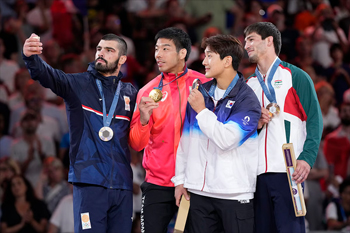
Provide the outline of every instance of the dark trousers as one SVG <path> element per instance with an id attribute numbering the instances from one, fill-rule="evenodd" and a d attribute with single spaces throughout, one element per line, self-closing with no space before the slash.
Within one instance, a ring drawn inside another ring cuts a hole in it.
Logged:
<path id="1" fill-rule="evenodd" d="M 74 223 L 74 232 L 91 232 L 95 233 L 99 232 L 116 233 L 122 233 L 131 232 L 132 220 L 132 204 L 133 202 L 132 191 L 117 189 L 110 189 L 100 186 L 85 184 L 74 184 L 73 189 L 73 201 Z M 90 229 L 82 229 L 86 227 Z"/>
<path id="2" fill-rule="evenodd" d="M 167 233 L 167 227 L 169 223 L 178 209 L 175 202 L 174 193 L 175 187 L 165 187 L 156 185 L 146 182 L 141 185 L 142 195 L 141 218 L 141 233 Z"/>
<path id="3" fill-rule="evenodd" d="M 191 219 L 190 224 L 190 232 L 211 233 L 217 233 L 221 232 L 232 233 L 252 233 L 254 226 L 254 213 L 253 200 L 249 200 L 249 203 L 245 202 L 240 202 L 236 200 L 229 200 L 207 197 L 191 193 L 189 217 Z"/>
<path id="4" fill-rule="evenodd" d="M 295 214 L 291 195 L 287 175 L 286 173 L 266 173 L 258 176 L 255 197 L 254 196 L 255 204 L 255 233 L 273 233 L 277 232 L 284 233 L 305 233 L 305 217 L 296 217 Z"/>

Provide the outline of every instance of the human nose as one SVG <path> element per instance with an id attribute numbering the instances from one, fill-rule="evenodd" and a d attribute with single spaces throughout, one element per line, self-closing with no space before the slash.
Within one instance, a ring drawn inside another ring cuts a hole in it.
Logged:
<path id="1" fill-rule="evenodd" d="M 205 57 L 202 62 L 203 63 L 201 64 L 205 66 L 207 63 L 207 57 Z"/>
<path id="2" fill-rule="evenodd" d="M 161 55 L 161 50 L 156 50 L 155 52 L 155 56 L 156 58 L 160 58 L 162 54 Z"/>
<path id="3" fill-rule="evenodd" d="M 97 53 L 97 57 L 103 57 L 103 53 L 101 49 L 100 51 L 97 51 L 96 55 Z"/>
<path id="4" fill-rule="evenodd" d="M 248 42 L 246 42 L 244 48 L 246 51 L 249 47 L 249 46 Z"/>

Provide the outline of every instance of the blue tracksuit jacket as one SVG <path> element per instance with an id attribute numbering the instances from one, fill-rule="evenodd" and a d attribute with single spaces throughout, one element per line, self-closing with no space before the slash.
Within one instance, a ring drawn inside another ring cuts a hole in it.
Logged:
<path id="1" fill-rule="evenodd" d="M 132 190 L 132 171 L 130 165 L 130 153 L 128 147 L 128 138 L 130 121 L 135 106 L 137 91 L 131 84 L 121 82 L 122 73 L 120 72 L 118 76 L 105 77 L 96 71 L 94 67 L 94 63 L 90 63 L 87 73 L 67 74 L 60 70 L 54 69 L 36 55 L 29 57 L 23 56 L 24 61 L 33 79 L 38 81 L 45 87 L 50 89 L 65 100 L 70 136 L 70 166 L 68 180 L 70 182 L 84 183 L 102 186 L 109 188 Z M 110 126 L 114 132 L 113 138 L 107 142 L 102 141 L 98 135 L 99 130 L 103 127 L 103 107 L 100 93 L 96 84 L 96 79 L 101 80 L 106 106 L 106 112 L 108 114 L 118 83 L 122 84 L 117 106 L 114 112 L 113 118 Z"/>

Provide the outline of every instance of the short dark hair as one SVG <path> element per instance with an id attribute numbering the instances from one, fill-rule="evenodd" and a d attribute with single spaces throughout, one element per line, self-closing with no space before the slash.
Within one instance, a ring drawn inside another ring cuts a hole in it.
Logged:
<path id="1" fill-rule="evenodd" d="M 335 43 L 331 45 L 330 50 L 330 54 L 331 54 L 336 51 L 338 50 L 342 51 L 342 48 L 340 44 L 339 43 Z"/>
<path id="2" fill-rule="evenodd" d="M 261 37 L 263 40 L 270 36 L 274 37 L 273 38 L 274 47 L 276 55 L 278 56 L 281 50 L 282 43 L 281 40 L 281 34 L 280 32 L 275 25 L 270 22 L 259 22 L 249 25 L 244 31 L 244 35 L 246 36 L 254 32 L 261 36 Z"/>
<path id="3" fill-rule="evenodd" d="M 201 46 L 204 49 L 208 46 L 212 51 L 219 54 L 221 60 L 227 56 L 231 56 L 232 58 L 232 63 L 233 69 L 237 71 L 240 63 L 243 57 L 244 51 L 242 44 L 238 39 L 231 35 L 225 35 L 217 34 L 219 35 L 212 36 L 208 38 L 203 38 Z"/>
<path id="4" fill-rule="evenodd" d="M 183 48 L 187 50 L 187 53 L 185 59 L 186 62 L 191 52 L 191 40 L 188 34 L 182 30 L 178 28 L 173 27 L 169 27 L 161 30 L 157 33 L 155 37 L 155 41 L 157 41 L 159 38 L 163 38 L 171 40 L 174 42 L 176 49 L 177 53 L 178 52 Z"/>
<path id="5" fill-rule="evenodd" d="M 110 33 L 105 35 L 101 38 L 101 40 L 112 41 L 110 40 L 115 41 L 118 43 L 119 56 L 123 55 L 127 55 L 127 45 L 124 39 L 114 34 Z"/>
<path id="6" fill-rule="evenodd" d="M 346 187 L 350 186 L 350 176 L 348 176 L 348 177 L 343 180 L 343 181 L 339 186 L 339 192 L 341 195 L 344 191 Z"/>

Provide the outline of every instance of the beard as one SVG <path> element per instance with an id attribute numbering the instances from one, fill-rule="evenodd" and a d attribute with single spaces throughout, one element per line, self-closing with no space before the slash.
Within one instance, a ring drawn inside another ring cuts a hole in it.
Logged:
<path id="1" fill-rule="evenodd" d="M 257 55 L 252 55 L 254 56 L 249 57 L 249 62 L 253 63 L 257 63 L 258 59 Z"/>
<path id="2" fill-rule="evenodd" d="M 102 57 L 98 57 L 95 61 L 95 69 L 99 72 L 100 72 L 104 74 L 111 74 L 115 72 L 118 68 L 119 58 L 114 62 L 111 64 L 110 64 L 103 58 Z M 106 64 L 97 63 L 97 60 L 99 59 L 103 60 Z"/>

